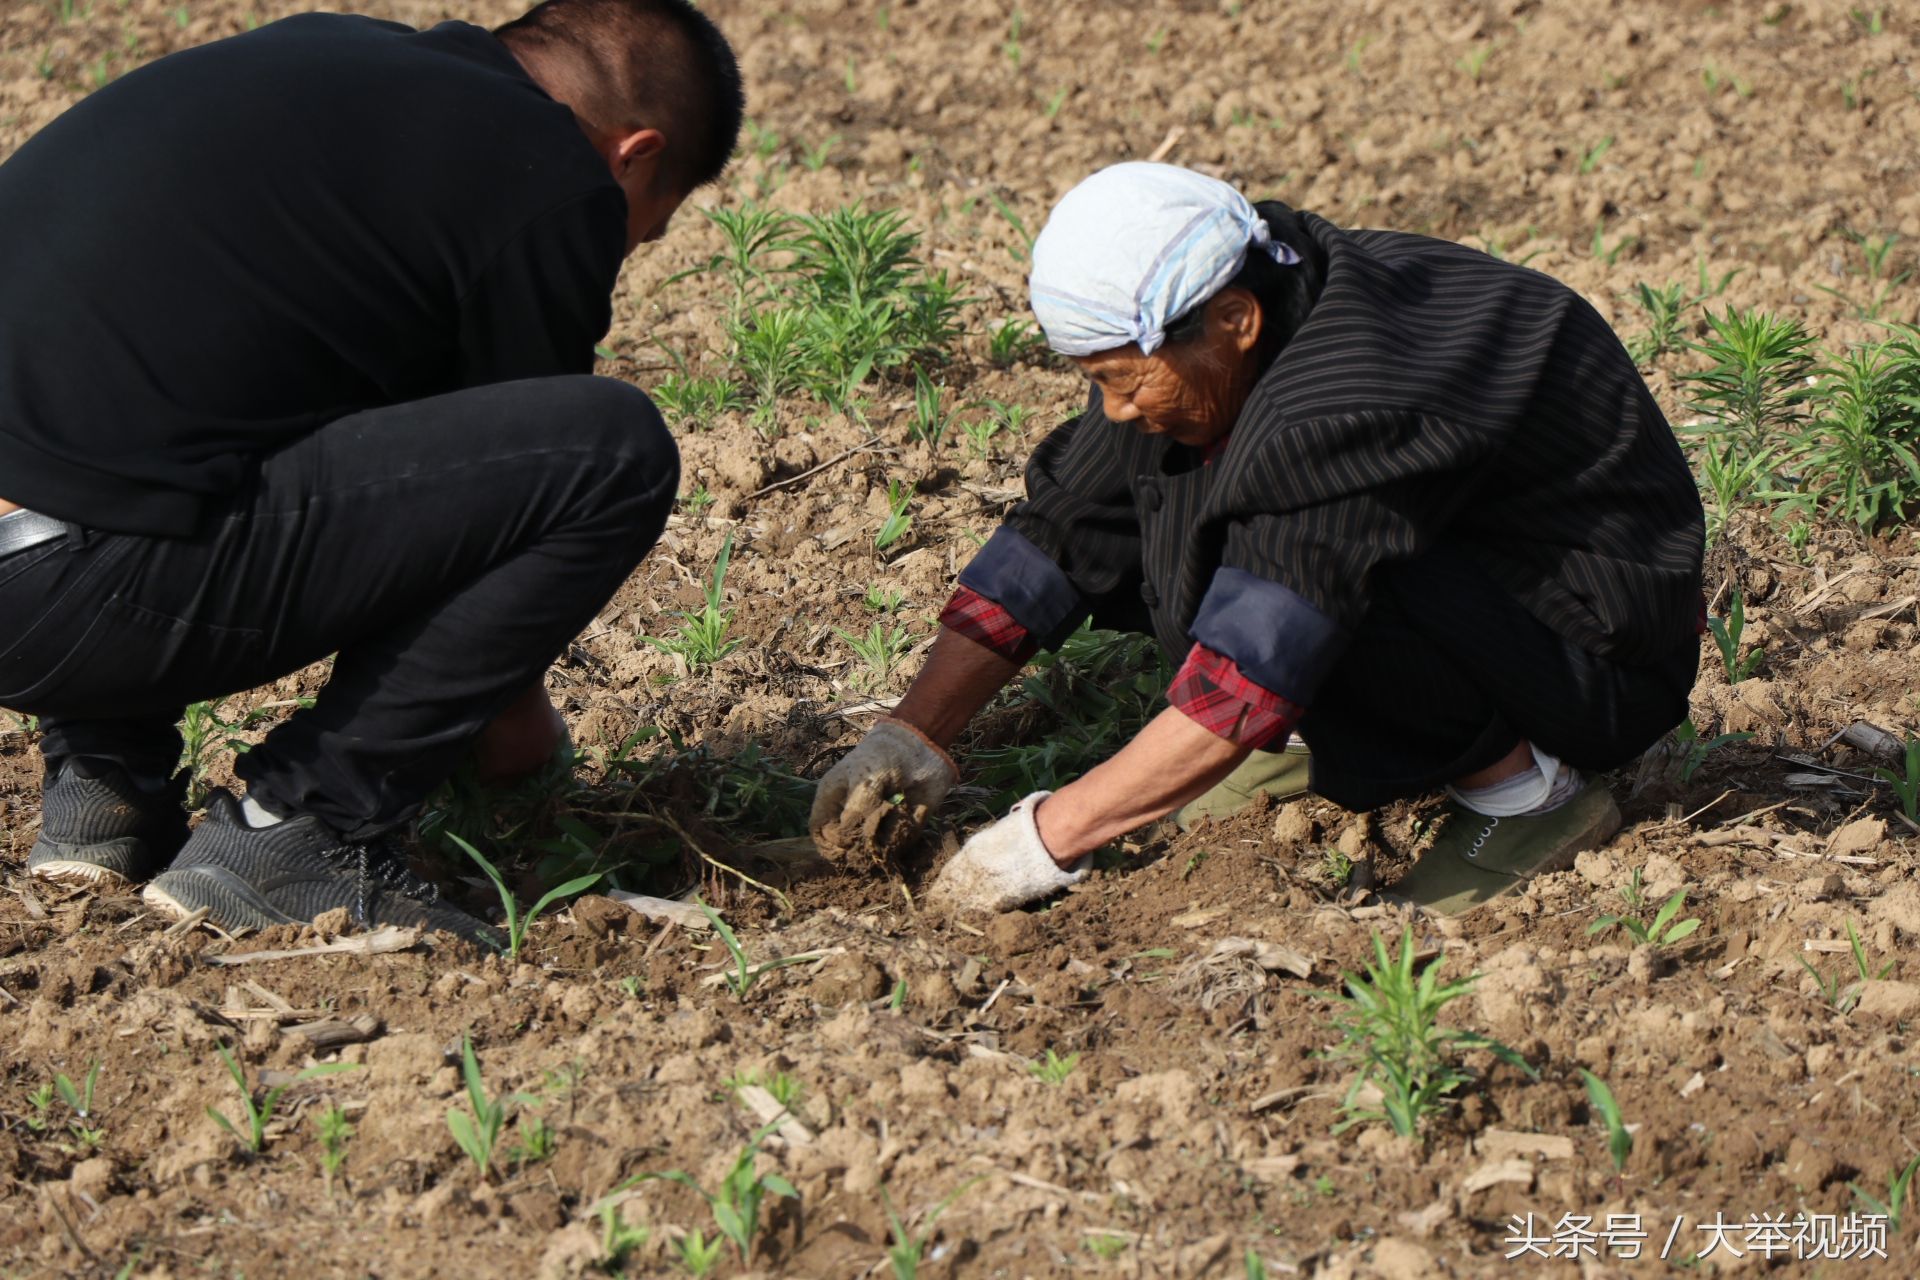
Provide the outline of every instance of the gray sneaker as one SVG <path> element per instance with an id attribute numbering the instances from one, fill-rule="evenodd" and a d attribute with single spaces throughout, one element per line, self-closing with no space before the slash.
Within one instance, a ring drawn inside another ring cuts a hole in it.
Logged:
<path id="1" fill-rule="evenodd" d="M 65 885 L 105 889 L 123 888 L 145 880 L 177 852 L 188 836 L 183 782 L 157 794 L 140 789 L 118 766 L 102 762 L 70 760 L 48 768 L 43 782 L 41 828 L 29 854 L 28 870 L 31 877 Z"/>
<path id="2" fill-rule="evenodd" d="M 207 907 L 211 923 L 228 930 L 310 922 L 329 909 L 345 908 L 352 923 L 363 930 L 391 924 L 445 932 L 481 945 L 504 950 L 506 938 L 497 930 L 440 899 L 436 888 L 410 871 L 403 854 L 387 842 L 351 843 L 318 818 L 298 815 L 262 829 L 249 826 L 231 794 L 217 789 L 209 800 L 207 814 L 168 869 L 143 890 L 144 900 L 179 920 Z"/>

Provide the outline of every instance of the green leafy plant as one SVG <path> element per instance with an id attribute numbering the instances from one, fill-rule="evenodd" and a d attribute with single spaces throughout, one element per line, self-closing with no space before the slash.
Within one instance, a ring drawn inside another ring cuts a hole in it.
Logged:
<path id="1" fill-rule="evenodd" d="M 273 717 L 278 709 L 289 705 L 312 706 L 312 698 L 301 698 L 289 703 L 274 703 L 253 708 L 232 719 L 225 718 L 225 699 L 197 702 L 186 707 L 179 727 L 183 748 L 177 772 L 186 772 L 189 778 L 187 804 L 191 808 L 203 807 L 208 795 L 208 777 L 216 750 L 222 747 L 236 754 L 244 754 L 252 745 L 238 735 Z"/>
<path id="2" fill-rule="evenodd" d="M 1880 320 L 1889 295 L 1912 276 L 1912 268 L 1893 274 L 1890 270 L 1890 258 L 1895 245 L 1902 238 L 1897 234 L 1874 236 L 1846 229 L 1842 232 L 1860 252 L 1862 264 L 1861 268 L 1846 267 L 1847 275 L 1865 280 L 1869 291 L 1865 301 L 1854 300 L 1839 289 L 1823 285 L 1815 287 L 1853 306 L 1857 318 L 1872 322 Z M 1854 109 L 1859 91 L 1873 71 L 1869 70 L 1847 82 L 1848 110 Z"/>
<path id="3" fill-rule="evenodd" d="M 1010 367 L 1023 359 L 1044 349 L 1045 343 L 1037 328 L 1025 317 L 1010 317 L 1000 322 L 988 331 L 988 352 L 990 362 L 1001 368 Z"/>
<path id="4" fill-rule="evenodd" d="M 864 667 L 864 682 L 868 688 L 878 690 L 889 687 L 900 662 L 919 638 L 911 634 L 906 624 L 889 625 L 875 620 L 864 637 L 834 627 L 835 633 L 848 644 Z"/>
<path id="5" fill-rule="evenodd" d="M 1875 774 L 1886 781 L 1893 788 L 1909 821 L 1920 821 L 1920 736 L 1906 741 L 1904 757 L 1904 773 L 1881 767 L 1875 769 Z"/>
<path id="6" fill-rule="evenodd" d="M 870 584 L 862 600 L 864 607 L 873 612 L 890 615 L 897 612 L 905 602 L 905 595 L 899 588 L 885 587 L 879 584 Z"/>
<path id="7" fill-rule="evenodd" d="M 1678 889 L 1661 904 L 1651 921 L 1641 919 L 1647 905 L 1642 892 L 1642 869 L 1635 867 L 1628 886 L 1619 890 L 1629 912 L 1599 917 L 1587 927 L 1586 934 L 1591 937 L 1617 927 L 1627 932 L 1638 946 L 1658 948 L 1678 942 L 1693 934 L 1702 924 L 1698 918 L 1676 919 L 1685 904 L 1686 890 Z"/>
<path id="8" fill-rule="evenodd" d="M 1646 333 L 1628 344 L 1630 353 L 1638 364 L 1646 364 L 1658 356 L 1682 349 L 1685 344 L 1686 316 L 1696 301 L 1688 292 L 1685 285 L 1677 283 L 1658 289 L 1642 281 L 1635 286 L 1635 298 L 1647 316 L 1648 328 Z"/>
<path id="9" fill-rule="evenodd" d="M 1355 865 L 1351 857 L 1338 849 L 1329 848 L 1324 851 L 1321 864 L 1321 872 L 1335 889 L 1344 889 L 1351 881 Z"/>
<path id="10" fill-rule="evenodd" d="M 1609 135 L 1581 153 L 1578 162 L 1578 172 L 1582 177 L 1591 174 L 1597 167 L 1600 161 L 1615 142 L 1615 135 Z"/>
<path id="11" fill-rule="evenodd" d="M 1699 466 L 1711 501 L 1706 508 L 1706 535 L 1710 543 L 1718 542 L 1724 534 L 1734 512 L 1741 508 L 1749 496 L 1761 491 L 1771 478 L 1776 451 L 1770 448 L 1749 453 L 1738 441 L 1730 440 L 1710 441 L 1698 452 Z"/>
<path id="12" fill-rule="evenodd" d="M 692 377 L 669 373 L 653 388 L 652 398 L 669 420 L 678 422 L 699 432 L 710 427 L 719 414 L 743 407 L 744 400 L 737 386 L 727 379 L 716 377 Z"/>
<path id="13" fill-rule="evenodd" d="M 684 611 L 674 614 L 680 621 L 676 634 L 670 637 L 642 637 L 647 645 L 679 657 L 692 669 L 711 666 L 737 649 L 742 642 L 741 638 L 728 636 L 735 611 L 724 606 L 725 582 L 733 548 L 733 540 L 730 533 L 722 543 L 710 579 L 703 588 L 703 606 L 698 612 Z"/>
<path id="14" fill-rule="evenodd" d="M 1751 676 L 1765 656 L 1764 646 L 1758 646 L 1743 655 L 1740 650 L 1745 626 L 1745 614 L 1743 594 L 1736 586 L 1731 593 L 1726 618 L 1708 617 L 1706 623 L 1718 649 L 1729 684 L 1737 684 Z"/>
<path id="15" fill-rule="evenodd" d="M 1249 1246 L 1246 1250 L 1243 1259 L 1243 1267 L 1245 1280 L 1268 1280 L 1269 1272 L 1264 1260 L 1253 1247 Z"/>
<path id="16" fill-rule="evenodd" d="M 689 516 L 702 517 L 716 500 L 716 496 L 703 484 L 697 484 L 693 489 L 680 497 L 680 503 Z"/>
<path id="17" fill-rule="evenodd" d="M 1403 930 L 1398 956 L 1390 956 L 1385 940 L 1376 929 L 1372 936 L 1374 957 L 1362 975 L 1343 974 L 1345 994 L 1336 998 L 1342 1010 L 1334 1022 L 1343 1039 L 1332 1056 L 1357 1063 L 1360 1068 L 1341 1103 L 1344 1118 L 1334 1127 L 1336 1133 L 1363 1122 L 1384 1121 L 1401 1137 L 1417 1136 L 1425 1118 L 1450 1106 L 1452 1095 L 1475 1077 L 1458 1062 L 1459 1054 L 1480 1049 L 1532 1076 L 1535 1070 L 1514 1050 L 1480 1033 L 1440 1026 L 1436 1020 L 1443 1007 L 1471 991 L 1479 975 L 1443 985 L 1439 980 L 1439 963 L 1427 965 L 1416 974 L 1413 933 L 1410 925 Z M 1381 1095 L 1377 1105 L 1361 1100 L 1371 1084 Z"/>
<path id="18" fill-rule="evenodd" d="M 1856 1183 L 1849 1181 L 1848 1188 L 1868 1209 L 1886 1219 L 1889 1232 L 1896 1236 L 1900 1233 L 1904 1211 L 1911 1198 L 1916 1171 L 1920 1171 L 1920 1156 L 1917 1156 L 1903 1167 L 1897 1166 L 1889 1173 L 1887 1197 L 1882 1201 L 1863 1191 Z"/>
<path id="19" fill-rule="evenodd" d="M 888 514 L 872 540 L 875 553 L 884 553 L 897 544 L 912 531 L 913 519 L 909 511 L 912 494 L 911 486 L 902 486 L 897 480 L 889 479 L 887 492 Z"/>
<path id="20" fill-rule="evenodd" d="M 712 1273 L 727 1242 L 724 1236 L 717 1235 L 709 1241 L 699 1229 L 686 1232 L 675 1244 L 675 1261 L 693 1277 L 704 1277 Z"/>
<path id="21" fill-rule="evenodd" d="M 1634 1145 L 1633 1136 L 1623 1122 L 1620 1108 L 1609 1086 L 1592 1072 L 1582 1068 L 1579 1072 L 1593 1109 L 1607 1127 L 1609 1155 L 1617 1174 L 1623 1172 Z"/>
<path id="22" fill-rule="evenodd" d="M 1606 240 L 1604 219 L 1600 219 L 1596 221 L 1590 248 L 1592 256 L 1610 266 L 1616 265 L 1623 254 L 1637 242 L 1637 237 L 1622 236 L 1609 245 Z"/>
<path id="23" fill-rule="evenodd" d="M 1712 439 L 1735 439 L 1746 454 L 1759 454 L 1797 426 L 1811 390 L 1805 383 L 1814 366 L 1812 339 L 1799 320 L 1730 307 L 1722 313 L 1706 312 L 1710 337 L 1693 348 L 1708 360 L 1708 368 L 1682 376 L 1696 389 L 1692 409 L 1708 416 L 1707 432 Z"/>
<path id="24" fill-rule="evenodd" d="M 778 1120 L 753 1132 L 718 1188 L 710 1193 L 683 1170 L 643 1173 L 620 1185 L 619 1191 L 646 1181 L 666 1181 L 690 1188 L 706 1201 L 720 1235 L 734 1246 L 741 1264 L 750 1263 L 759 1229 L 762 1204 L 768 1195 L 797 1200 L 799 1192 L 781 1175 L 757 1171 L 762 1142 L 780 1125 Z"/>
<path id="25" fill-rule="evenodd" d="M 1016 234 L 1020 241 L 1022 247 L 1012 251 L 1013 257 L 1018 261 L 1025 262 L 1030 260 L 1035 240 L 1034 235 L 1029 232 L 1024 222 L 997 192 L 989 192 L 989 200 L 1002 218 Z"/>
<path id="26" fill-rule="evenodd" d="M 23 1118 L 31 1131 L 44 1132 L 51 1125 L 50 1110 L 55 1097 L 55 1090 L 52 1082 L 46 1082 L 27 1093 L 26 1100 L 33 1113 Z"/>
<path id="27" fill-rule="evenodd" d="M 1796 488 L 1766 495 L 1808 512 L 1819 510 L 1868 534 L 1904 520 L 1920 505 L 1920 358 L 1911 329 L 1905 339 L 1860 346 L 1830 360 L 1818 370 L 1813 402 L 1818 409 L 1793 442 L 1792 453 L 1799 474 Z"/>
<path id="28" fill-rule="evenodd" d="M 301 1071 L 290 1081 L 267 1091 L 256 1105 L 254 1090 L 233 1053 L 223 1044 L 216 1050 L 232 1077 L 241 1096 L 246 1129 L 244 1133 L 217 1108 L 208 1105 L 207 1113 L 248 1151 L 257 1154 L 264 1149 L 267 1127 L 282 1095 L 295 1084 L 319 1077 L 357 1069 L 357 1064 L 340 1062 L 316 1064 Z"/>
<path id="29" fill-rule="evenodd" d="M 1491 41 L 1476 46 L 1456 62 L 1456 66 L 1474 83 L 1479 83 L 1489 60 L 1495 50 L 1495 46 Z"/>
<path id="30" fill-rule="evenodd" d="M 1728 745 L 1749 740 L 1754 736 L 1751 732 L 1745 731 L 1719 734 L 1710 739 L 1703 739 L 1689 718 L 1673 730 L 1674 743 L 1678 749 L 1679 777 L 1682 782 L 1689 782 L 1713 752 Z"/>
<path id="31" fill-rule="evenodd" d="M 1111 1234 L 1101 1234 L 1088 1237 L 1085 1242 L 1085 1247 L 1097 1257 L 1105 1261 L 1116 1259 L 1130 1247 L 1131 1242 L 1127 1237 Z"/>
<path id="32" fill-rule="evenodd" d="M 1080 1062 L 1082 1054 L 1072 1053 L 1063 1056 L 1058 1055 L 1054 1049 L 1048 1047 L 1043 1058 L 1028 1064 L 1029 1073 L 1044 1083 L 1051 1085 L 1059 1085 L 1069 1078 Z"/>
<path id="33" fill-rule="evenodd" d="M 508 937 L 507 955 L 511 959 L 518 959 L 523 949 L 528 931 L 535 920 L 555 901 L 583 892 L 601 879 L 601 873 L 597 872 L 571 879 L 546 891 L 531 907 L 522 912 L 519 902 L 496 867 L 470 843 L 458 835 L 448 832 L 446 836 L 483 870 L 493 884 L 502 906 Z"/>
<path id="34" fill-rule="evenodd" d="M 483 1076 L 470 1036 L 462 1036 L 462 1076 L 472 1114 L 450 1108 L 446 1113 L 446 1125 L 460 1148 L 474 1164 L 482 1181 L 487 1181 L 491 1176 L 495 1148 L 505 1122 L 507 1107 L 505 1099 L 488 1097 Z"/>
<path id="35" fill-rule="evenodd" d="M 60 1098 L 74 1113 L 77 1118 L 84 1120 L 90 1118 L 95 1088 L 101 1068 L 101 1063 L 94 1059 L 79 1085 L 63 1073 L 56 1073 L 53 1082 L 54 1087 Z"/>
<path id="36" fill-rule="evenodd" d="M 627 1224 L 624 1220 L 620 1203 L 611 1197 L 598 1202 L 597 1212 L 601 1225 L 599 1266 L 614 1273 L 623 1269 L 629 1255 L 645 1245 L 650 1236 L 649 1230 L 643 1226 Z"/>
<path id="37" fill-rule="evenodd" d="M 810 314 L 803 306 L 769 306 L 731 324 L 728 330 L 735 363 L 745 376 L 755 405 L 755 424 L 764 436 L 777 434 L 775 415 L 780 402 L 802 389 L 807 355 L 804 344 L 809 336 Z"/>
<path id="38" fill-rule="evenodd" d="M 893 1242 L 887 1251 L 887 1259 L 896 1280 L 917 1280 L 918 1271 L 922 1264 L 927 1243 L 932 1236 L 938 1219 L 958 1198 L 982 1179 L 974 1178 L 961 1185 L 927 1211 L 920 1219 L 920 1231 L 910 1231 L 894 1208 L 888 1188 L 881 1186 L 883 1205 Z"/>

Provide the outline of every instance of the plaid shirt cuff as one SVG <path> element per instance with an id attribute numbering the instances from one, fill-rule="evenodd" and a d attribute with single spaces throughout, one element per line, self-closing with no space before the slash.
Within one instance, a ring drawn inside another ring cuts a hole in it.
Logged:
<path id="1" fill-rule="evenodd" d="M 1196 643 L 1169 687 L 1168 702 L 1209 732 L 1243 747 L 1265 749 L 1285 741 L 1304 714 L 1304 708 L 1254 683 L 1243 675 L 1234 660 Z"/>
<path id="2" fill-rule="evenodd" d="M 941 625 L 983 646 L 1008 661 L 1024 664 L 1039 650 L 1039 643 L 1004 607 L 965 586 L 959 586 L 938 618 Z"/>

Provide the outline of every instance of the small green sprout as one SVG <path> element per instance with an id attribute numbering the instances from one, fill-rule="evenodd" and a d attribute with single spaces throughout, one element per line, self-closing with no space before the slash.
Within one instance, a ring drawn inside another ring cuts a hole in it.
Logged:
<path id="1" fill-rule="evenodd" d="M 1889 1173 L 1887 1198 L 1882 1201 L 1861 1190 L 1857 1184 L 1849 1181 L 1848 1186 L 1854 1195 L 1874 1213 L 1886 1219 L 1889 1233 L 1896 1236 L 1900 1233 L 1904 1210 L 1910 1199 L 1916 1171 L 1920 1171 L 1920 1155 L 1902 1167 L 1897 1166 Z"/>
<path id="2" fill-rule="evenodd" d="M 926 1212 L 921 1219 L 921 1231 L 911 1232 L 895 1210 L 888 1189 L 882 1185 L 883 1206 L 894 1243 L 887 1249 L 887 1258 L 896 1280 L 916 1280 L 926 1247 L 939 1217 L 963 1194 L 982 1179 L 974 1178 L 961 1185 Z"/>
<path id="3" fill-rule="evenodd" d="M 493 883 L 502 905 L 507 925 L 509 958 L 517 960 L 523 950 L 528 930 L 545 909 L 558 899 L 581 893 L 601 879 L 601 873 L 594 873 L 569 880 L 547 891 L 523 915 L 517 899 L 496 867 L 470 843 L 449 831 L 447 837 L 479 865 Z"/>
<path id="4" fill-rule="evenodd" d="M 909 511 L 912 494 L 911 486 L 903 486 L 896 480 L 889 479 L 887 492 L 888 514 L 872 540 L 875 553 L 884 553 L 907 536 L 913 528 L 913 519 Z"/>
<path id="5" fill-rule="evenodd" d="M 727 949 L 735 965 L 731 972 L 722 972 L 726 987 L 740 1000 L 744 1000 L 760 976 L 766 972 L 791 965 L 811 962 L 813 956 L 785 957 L 758 963 L 750 963 L 737 936 L 718 911 L 696 897 L 695 904 L 709 919 L 715 932 Z"/>
<path id="6" fill-rule="evenodd" d="M 462 1038 L 462 1073 L 472 1115 L 450 1108 L 446 1113 L 446 1124 L 456 1142 L 475 1165 L 483 1183 L 491 1177 L 494 1150 L 505 1121 L 506 1105 L 503 1099 L 489 1099 L 470 1035 Z"/>
<path id="7" fill-rule="evenodd" d="M 1609 1154 L 1617 1173 L 1623 1172 L 1634 1145 L 1633 1136 L 1623 1122 L 1620 1108 L 1609 1086 L 1593 1073 L 1583 1068 L 1579 1070 L 1592 1106 L 1607 1127 Z"/>
<path id="8" fill-rule="evenodd" d="M 709 1192 L 681 1169 L 641 1174 L 619 1185 L 617 1192 L 646 1181 L 667 1181 L 689 1188 L 705 1199 L 722 1238 L 732 1243 L 743 1266 L 751 1261 L 755 1239 L 759 1233 L 761 1208 L 767 1194 L 797 1200 L 799 1192 L 781 1175 L 756 1170 L 762 1143 L 782 1122 L 776 1121 L 753 1132 L 717 1191 Z M 702 1269 L 694 1274 L 707 1274 Z"/>
<path id="9" fill-rule="evenodd" d="M 1061 1085 L 1074 1071 L 1081 1059 L 1082 1054 L 1072 1053 L 1061 1057 L 1050 1047 L 1043 1058 L 1027 1065 L 1029 1073 L 1044 1083 L 1051 1085 Z"/>
<path id="10" fill-rule="evenodd" d="M 1806 971 L 1813 977 L 1826 1004 L 1843 1015 L 1850 1012 L 1857 1005 L 1867 983 L 1884 979 L 1896 967 L 1897 961 L 1889 961 L 1876 970 L 1869 964 L 1864 945 L 1851 919 L 1844 922 L 1857 981 L 1842 985 L 1843 975 L 1824 976 L 1800 954 L 1795 957 Z"/>
<path id="11" fill-rule="evenodd" d="M 1590 938 L 1617 926 L 1629 934 L 1637 946 L 1657 948 L 1675 943 L 1691 935 L 1701 926 L 1699 918 L 1675 919 L 1685 905 L 1686 893 L 1684 889 L 1676 890 L 1659 908 L 1651 922 L 1643 921 L 1639 916 L 1646 904 L 1641 891 L 1642 869 L 1635 868 L 1629 886 L 1618 891 L 1633 915 L 1624 913 L 1599 917 L 1585 931 Z"/>
<path id="12" fill-rule="evenodd" d="M 689 1274 L 697 1278 L 711 1274 L 726 1243 L 725 1236 L 717 1235 L 708 1241 L 700 1230 L 696 1229 L 687 1232 L 675 1243 L 676 1261 Z"/>
<path id="13" fill-rule="evenodd" d="M 1906 741 L 1904 760 L 1904 774 L 1885 768 L 1876 768 L 1875 773 L 1892 787 L 1901 804 L 1903 812 L 1910 821 L 1920 821 L 1920 736 Z"/>
<path id="14" fill-rule="evenodd" d="M 619 1202 L 611 1197 L 599 1203 L 597 1212 L 601 1223 L 600 1266 L 611 1273 L 623 1271 L 628 1256 L 646 1243 L 650 1235 L 648 1228 L 625 1223 Z"/>
<path id="15" fill-rule="evenodd" d="M 318 1064 L 302 1070 L 293 1079 L 266 1092 L 257 1106 L 253 1099 L 253 1089 L 234 1055 L 225 1045 L 217 1046 L 217 1052 L 234 1080 L 241 1096 L 247 1128 L 245 1134 L 218 1109 L 208 1105 L 207 1113 L 248 1151 L 257 1154 L 264 1149 L 266 1130 L 281 1096 L 295 1084 L 319 1077 L 357 1069 L 357 1064 L 340 1062 Z"/>
<path id="16" fill-rule="evenodd" d="M 890 626 L 875 620 L 865 636 L 857 636 L 835 627 L 834 632 L 847 643 L 863 666 L 864 683 L 871 689 L 884 690 L 889 686 L 899 664 L 919 638 L 911 633 L 905 624 Z"/>
<path id="17" fill-rule="evenodd" d="M 1712 753 L 1726 746 L 1749 740 L 1755 735 L 1748 731 L 1719 734 L 1710 739 L 1703 739 L 1689 717 L 1673 730 L 1674 743 L 1680 748 L 1679 777 L 1682 782 L 1690 782 Z"/>
<path id="18" fill-rule="evenodd" d="M 676 635 L 666 638 L 649 636 L 641 638 L 649 646 L 681 658 L 690 668 L 709 667 L 740 647 L 742 638 L 728 636 L 734 612 L 726 607 L 724 601 L 725 580 L 733 549 L 733 539 L 730 533 L 721 546 L 710 580 L 703 588 L 704 603 L 698 612 L 676 612 L 680 622 Z"/>
<path id="19" fill-rule="evenodd" d="M 332 1180 L 344 1162 L 347 1152 L 347 1144 L 355 1132 L 343 1109 L 337 1104 L 331 1104 L 318 1114 L 316 1122 L 317 1134 L 322 1146 L 321 1163 L 330 1196 Z"/>
<path id="20" fill-rule="evenodd" d="M 1730 594 L 1729 611 L 1726 618 L 1708 617 L 1707 625 L 1718 649 L 1729 684 L 1737 684 L 1751 676 L 1765 656 L 1764 646 L 1756 647 L 1743 656 L 1740 651 L 1745 621 L 1744 599 L 1740 590 L 1736 587 Z"/>

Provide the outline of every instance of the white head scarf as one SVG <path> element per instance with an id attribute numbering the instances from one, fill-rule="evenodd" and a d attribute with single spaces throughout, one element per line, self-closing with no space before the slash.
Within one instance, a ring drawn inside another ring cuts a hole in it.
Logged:
<path id="1" fill-rule="evenodd" d="M 1108 167 L 1083 180 L 1059 201 L 1033 246 L 1030 302 L 1053 351 L 1078 357 L 1134 343 L 1149 355 L 1164 343 L 1166 326 L 1220 291 L 1240 269 L 1251 247 L 1270 254 L 1283 265 L 1296 265 L 1300 259 L 1290 247 L 1273 240 L 1268 227 L 1245 197 L 1226 183 L 1175 165 L 1130 161 Z"/>

